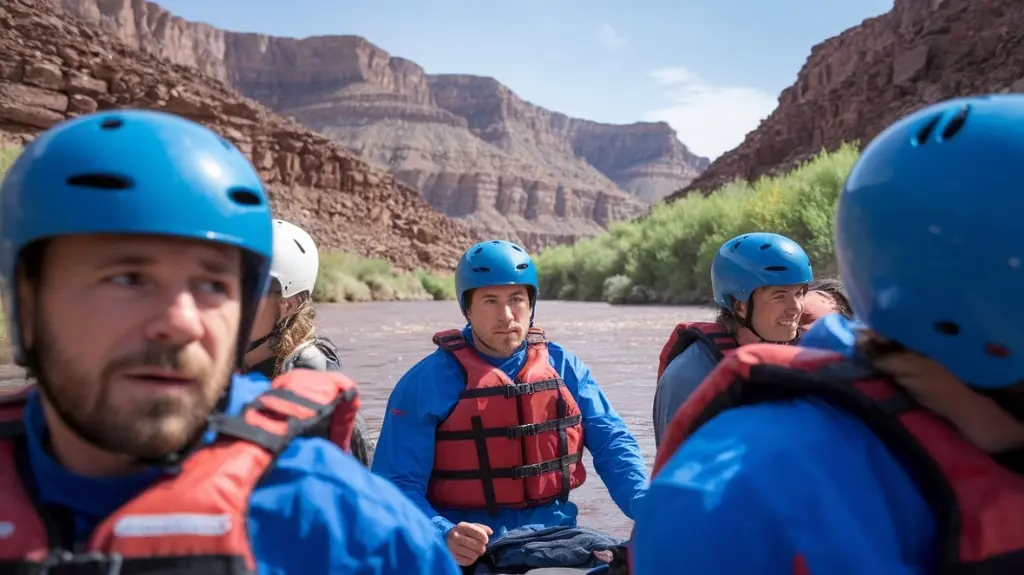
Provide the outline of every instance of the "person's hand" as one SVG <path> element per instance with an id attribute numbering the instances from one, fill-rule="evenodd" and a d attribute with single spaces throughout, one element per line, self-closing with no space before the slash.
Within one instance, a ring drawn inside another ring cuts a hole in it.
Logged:
<path id="1" fill-rule="evenodd" d="M 975 392 L 937 362 L 911 352 L 892 353 L 875 360 L 875 365 L 891 376 L 894 381 L 930 411 L 944 418 L 954 426 L 975 446 L 989 453 L 996 453 L 1024 446 L 1024 425 L 1003 409 L 992 399 Z"/>
<path id="2" fill-rule="evenodd" d="M 460 522 L 446 534 L 446 543 L 449 550 L 458 564 L 465 567 L 473 564 L 484 554 L 490 536 L 494 533 L 488 526 L 475 523 Z"/>

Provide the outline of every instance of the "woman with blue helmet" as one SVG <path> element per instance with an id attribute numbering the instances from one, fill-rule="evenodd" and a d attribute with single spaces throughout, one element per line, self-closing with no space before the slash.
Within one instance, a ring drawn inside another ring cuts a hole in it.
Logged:
<path id="1" fill-rule="evenodd" d="M 501 572 L 519 572 L 524 567 L 589 567 L 597 560 L 591 551 L 613 547 L 621 541 L 591 533 L 578 538 L 577 507 L 570 500 L 570 492 L 584 482 L 587 472 L 581 458 L 584 447 L 592 453 L 594 466 L 617 505 L 628 518 L 644 491 L 647 474 L 638 443 L 581 360 L 546 337 L 533 323 L 539 289 L 535 263 L 521 246 L 496 239 L 471 246 L 459 261 L 455 275 L 457 301 L 468 325 L 433 335 L 438 349 L 410 369 L 396 384 L 389 399 L 372 466 L 373 472 L 393 482 L 430 517 L 460 565 L 487 564 Z M 565 548 L 553 548 L 549 541 L 566 538 Z"/>
<path id="2" fill-rule="evenodd" d="M 660 353 L 653 410 L 653 424 L 656 444 L 660 445 L 666 427 L 677 410 L 724 356 L 742 345 L 759 342 L 790 344 L 799 337 L 804 297 L 813 276 L 808 256 L 796 242 L 784 236 L 772 233 L 748 233 L 733 238 L 724 243 L 712 263 L 711 275 L 714 300 L 720 310 L 715 322 L 685 322 L 676 326 Z"/>
<path id="3" fill-rule="evenodd" d="M 262 410 L 273 410 L 312 424 L 311 397 L 336 398 L 338 407 L 329 413 L 353 414 L 352 383 L 342 376 L 294 375 L 271 391 L 265 381 L 239 376 L 257 308 L 266 289 L 272 253 L 271 210 L 260 177 L 240 151 L 210 129 L 170 114 L 124 109 L 83 116 L 50 128 L 25 149 L 0 184 L 0 286 L 16 360 L 29 368 L 37 384 L 23 396 L 5 398 L 0 414 L 0 468 L 19 472 L 0 475 L 0 522 L 23 536 L 4 539 L 0 571 L 43 567 L 88 561 L 104 571 L 169 572 L 183 568 L 212 573 L 231 565 L 232 572 L 329 572 L 350 570 L 354 564 L 371 573 L 459 573 L 430 524 L 401 494 L 330 443 L 320 439 L 290 439 L 303 428 L 282 432 Z M 258 395 L 259 399 L 241 416 L 243 402 Z"/>
<path id="4" fill-rule="evenodd" d="M 1019 389 L 1024 378 L 1024 308 L 1006 296 L 1024 290 L 1019 215 L 1024 209 L 1020 185 L 1024 152 L 1024 96 L 1003 95 L 956 99 L 929 106 L 896 122 L 869 144 L 850 173 L 839 199 L 836 234 L 837 258 L 853 310 L 863 325 L 825 321 L 815 323 L 804 342 L 832 342 L 829 349 L 754 345 L 723 361 L 673 422 L 656 460 L 650 495 L 636 522 L 635 541 L 636 574 L 671 573 L 677 557 L 686 557 L 686 573 L 895 573 L 911 575 L 938 573 L 1020 573 L 1024 567 L 1024 414 Z M 823 329 L 832 337 L 810 337 Z"/>

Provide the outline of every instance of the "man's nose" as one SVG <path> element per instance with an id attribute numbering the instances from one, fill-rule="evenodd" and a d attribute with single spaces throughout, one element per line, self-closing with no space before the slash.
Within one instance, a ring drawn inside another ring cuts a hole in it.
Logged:
<path id="1" fill-rule="evenodd" d="M 168 296 L 161 305 L 161 309 L 157 310 L 147 328 L 147 336 L 151 339 L 180 344 L 192 342 L 202 337 L 203 333 L 203 327 L 198 307 L 194 297 L 189 290 L 181 290 Z"/>

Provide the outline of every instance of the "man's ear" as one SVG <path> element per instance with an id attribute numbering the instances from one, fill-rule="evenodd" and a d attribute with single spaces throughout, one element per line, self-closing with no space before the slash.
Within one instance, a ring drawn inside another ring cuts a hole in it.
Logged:
<path id="1" fill-rule="evenodd" d="M 747 307 L 746 302 L 734 301 L 733 308 L 733 312 L 736 317 L 742 320 L 746 320 Z"/>

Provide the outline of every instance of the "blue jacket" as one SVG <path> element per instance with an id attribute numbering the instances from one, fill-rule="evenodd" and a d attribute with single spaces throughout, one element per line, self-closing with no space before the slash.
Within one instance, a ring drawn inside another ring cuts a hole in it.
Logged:
<path id="1" fill-rule="evenodd" d="M 260 574 L 340 573 L 437 575 L 458 575 L 462 573 L 431 523 L 394 486 L 370 473 L 361 464 L 324 439 L 314 438 L 295 440 L 253 493 L 250 503 L 248 528 Z M 78 536 L 83 542 L 99 522 L 151 485 L 163 473 L 158 467 L 134 475 L 111 478 L 92 478 L 76 475 L 59 466 L 44 450 L 45 424 L 37 395 L 30 399 L 25 416 L 29 460 L 41 501 L 70 508 L 75 517 Z M 237 413 L 241 406 L 269 385 L 265 378 L 235 377 L 228 412 Z"/>
<path id="2" fill-rule="evenodd" d="M 694 342 L 668 364 L 657 383 L 653 405 L 653 426 L 656 447 L 660 445 L 663 436 L 676 412 L 680 407 L 717 364 L 718 360 L 707 347 L 699 342 Z"/>
<path id="3" fill-rule="evenodd" d="M 494 532 L 492 539 L 498 538 L 508 530 L 529 525 L 548 527 L 576 525 L 578 507 L 570 501 L 526 509 L 500 509 L 498 517 L 491 517 L 486 510 L 435 509 L 426 499 L 427 486 L 433 467 L 436 429 L 454 408 L 465 385 L 465 378 L 457 362 L 448 353 L 438 349 L 410 369 L 395 385 L 388 402 L 373 464 L 373 472 L 391 481 L 411 499 L 434 522 L 439 534 L 445 534 L 458 522 L 487 524 Z M 581 360 L 555 343 L 549 343 L 550 362 L 562 377 L 579 406 L 583 418 L 584 442 L 593 457 L 594 466 L 614 501 L 627 517 L 633 518 L 633 506 L 645 493 L 647 474 L 638 443 Z M 520 351 L 505 360 L 482 356 L 514 379 L 526 358 L 525 344 Z M 468 341 L 473 342 L 469 328 L 462 330 Z"/>
<path id="4" fill-rule="evenodd" d="M 882 443 L 860 420 L 815 399 L 760 404 L 732 409 L 718 415 L 692 435 L 652 481 L 648 496 L 638 505 L 634 535 L 635 575 L 757 573 L 763 575 L 791 575 L 801 572 L 793 565 L 800 557 L 813 575 L 921 575 L 934 572 L 938 560 L 937 525 L 926 502 L 905 469 Z M 801 344 L 852 354 L 851 322 L 834 315 L 817 321 Z"/>

